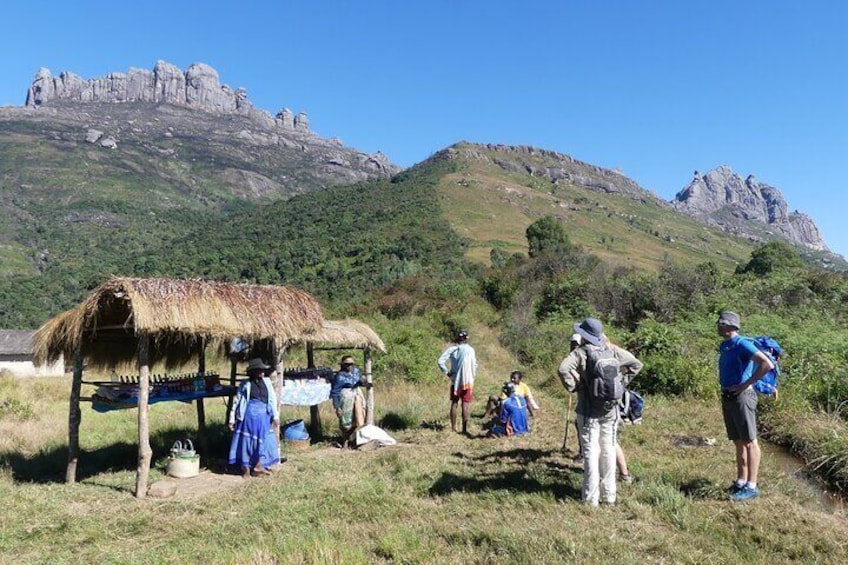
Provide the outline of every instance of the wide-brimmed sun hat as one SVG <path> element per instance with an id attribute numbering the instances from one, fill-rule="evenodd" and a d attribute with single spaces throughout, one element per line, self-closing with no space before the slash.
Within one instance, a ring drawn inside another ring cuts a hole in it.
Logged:
<path id="1" fill-rule="evenodd" d="M 584 340 L 593 345 L 600 345 L 602 341 L 603 327 L 602 323 L 598 320 L 590 317 L 585 319 L 578 324 L 574 324 L 574 331 L 581 336 Z"/>
<path id="2" fill-rule="evenodd" d="M 271 366 L 266 364 L 261 358 L 254 358 L 249 361 L 246 371 L 249 372 L 255 370 L 266 370 L 271 368 Z"/>

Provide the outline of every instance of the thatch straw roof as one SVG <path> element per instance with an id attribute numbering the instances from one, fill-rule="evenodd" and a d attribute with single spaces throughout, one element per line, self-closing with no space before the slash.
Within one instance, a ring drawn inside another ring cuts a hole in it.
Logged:
<path id="1" fill-rule="evenodd" d="M 177 362 L 188 357 L 202 340 L 217 340 L 238 335 L 250 340 L 274 339 L 284 343 L 299 342 L 304 334 L 316 331 L 323 324 L 321 305 L 309 294 L 294 287 L 222 283 L 193 280 L 112 278 L 92 292 L 81 305 L 48 321 L 35 334 L 35 359 L 53 360 L 63 353 L 69 358 L 79 345 L 87 361 L 96 365 L 110 366 L 135 359 L 136 338 L 141 334 L 150 334 L 153 361 L 162 360 Z"/>
<path id="2" fill-rule="evenodd" d="M 347 319 L 342 321 L 324 321 L 320 329 L 304 336 L 304 340 L 319 343 L 329 343 L 360 348 L 368 346 L 381 352 L 386 353 L 385 345 L 379 336 L 366 324 L 355 320 Z"/>

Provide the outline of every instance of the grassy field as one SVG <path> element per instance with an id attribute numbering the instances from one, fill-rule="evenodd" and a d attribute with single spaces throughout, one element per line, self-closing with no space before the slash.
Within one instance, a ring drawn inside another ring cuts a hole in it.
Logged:
<path id="1" fill-rule="evenodd" d="M 650 397 L 644 425 L 626 427 L 623 441 L 636 482 L 621 486 L 617 506 L 592 509 L 580 504 L 581 469 L 570 462 L 577 443 L 572 429 L 568 456 L 561 453 L 567 401 L 549 376 L 529 376 L 542 407 L 534 432 L 525 438 L 487 439 L 480 437 L 485 396 L 495 391 L 508 372 L 509 358 L 496 346 L 478 346 L 481 365 L 471 438 L 449 431 L 445 382 L 376 388 L 377 417 L 400 443 L 396 446 L 365 451 L 343 451 L 332 447 L 335 420 L 326 408 L 321 409 L 327 438 L 307 450 L 288 452 L 289 461 L 271 477 L 222 481 L 218 488 L 196 492 L 181 489 L 175 498 L 135 500 L 131 495 L 135 477 L 135 411 L 96 413 L 84 406 L 79 484 L 64 485 L 68 379 L 0 380 L 0 495 L 5 505 L 0 533 L 0 562 L 189 563 L 473 563 L 605 561 L 613 559 L 620 563 L 845 562 L 848 558 L 848 524 L 844 515 L 823 507 L 807 484 L 786 474 L 777 460 L 766 455 L 761 472 L 762 498 L 749 503 L 732 504 L 723 490 L 734 474 L 733 446 L 724 439 L 717 403 Z M 150 408 L 154 462 L 151 481 L 161 480 L 168 449 L 175 439 L 195 433 L 196 417 L 192 406 L 167 402 Z M 206 401 L 213 463 L 224 457 L 227 449 L 223 402 Z M 285 408 L 283 419 L 306 417 L 308 410 Z"/>

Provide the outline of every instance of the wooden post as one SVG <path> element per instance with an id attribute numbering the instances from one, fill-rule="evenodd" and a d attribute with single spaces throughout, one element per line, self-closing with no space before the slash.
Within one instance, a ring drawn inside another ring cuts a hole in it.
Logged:
<path id="1" fill-rule="evenodd" d="M 209 449 L 205 417 L 204 397 L 196 398 L 198 426 L 198 437 L 201 457 L 201 461 L 209 461 Z M 201 336 L 199 345 L 200 347 L 198 361 L 198 374 L 205 376 L 206 369 L 205 364 L 205 352 L 206 340 Z M 205 389 L 205 377 L 204 379 L 204 391 Z"/>
<path id="2" fill-rule="evenodd" d="M 69 432 L 68 459 L 65 479 L 67 483 L 71 484 L 76 482 L 76 473 L 79 454 L 79 431 L 81 420 L 80 400 L 83 368 L 81 349 L 81 345 L 74 350 L 73 365 L 73 377 L 72 386 L 69 403 Z"/>
<path id="3" fill-rule="evenodd" d="M 149 334 L 140 334 L 138 342 L 139 391 L 138 398 L 138 461 L 135 496 L 143 499 L 146 495 L 148 478 L 152 453 L 149 441 L 148 407 L 150 375 Z"/>
<path id="4" fill-rule="evenodd" d="M 319 406 L 313 404 L 310 408 L 310 434 L 313 439 L 317 440 L 321 439 L 321 428 L 322 430 Z M 307 342 L 306 346 L 307 360 L 307 364 L 310 369 L 315 368 L 314 351 L 314 344 L 311 342 Z"/>
<path id="5" fill-rule="evenodd" d="M 364 351 L 365 376 L 367 392 L 366 413 L 366 425 L 374 425 L 374 397 L 372 371 L 372 362 L 370 345 L 366 345 Z"/>
<path id="6" fill-rule="evenodd" d="M 236 387 L 237 381 L 237 364 L 238 362 L 234 354 L 231 360 L 230 383 L 230 387 Z M 229 422 L 229 416 L 233 408 L 234 397 L 234 393 L 228 396 L 227 407 L 225 418 L 227 425 Z"/>
<path id="7" fill-rule="evenodd" d="M 279 412 L 281 408 L 280 400 L 282 395 L 282 390 L 284 382 L 284 364 L 283 360 L 285 352 L 285 346 L 279 346 L 276 338 L 273 342 L 273 361 L 275 369 L 277 373 L 277 378 L 274 384 L 278 411 Z M 278 452 L 282 458 L 280 427 L 276 429 L 275 437 L 277 444 Z M 279 416 L 282 420 L 282 415 Z"/>

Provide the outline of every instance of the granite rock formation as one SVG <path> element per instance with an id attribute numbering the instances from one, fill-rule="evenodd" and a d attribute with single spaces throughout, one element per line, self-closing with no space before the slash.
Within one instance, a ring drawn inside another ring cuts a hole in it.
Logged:
<path id="1" fill-rule="evenodd" d="M 751 174 L 744 180 L 728 166 L 723 165 L 703 175 L 696 171 L 693 180 L 675 196 L 673 205 L 676 209 L 696 219 L 740 235 L 758 238 L 762 229 L 816 251 L 826 251 L 827 247 L 817 226 L 809 216 L 797 211 L 789 211 L 788 205 L 781 192 L 775 187 L 759 182 Z"/>
<path id="2" fill-rule="evenodd" d="M 202 63 L 191 64 L 184 72 L 174 65 L 160 60 L 155 65 L 153 70 L 130 68 L 127 73 L 114 72 L 102 77 L 86 80 L 73 73 L 64 71 L 55 77 L 48 68 L 41 68 L 36 75 L 27 93 L 25 105 L 29 107 L 39 107 L 56 99 L 80 102 L 99 102 L 112 103 L 145 102 L 172 104 L 217 114 L 236 114 L 245 116 L 266 127 L 276 127 L 309 133 L 309 122 L 304 112 L 294 115 L 287 109 L 281 110 L 275 117 L 263 110 L 256 109 L 247 99 L 247 91 L 243 88 L 232 89 L 229 85 L 220 83 L 218 72 L 210 66 Z"/>

